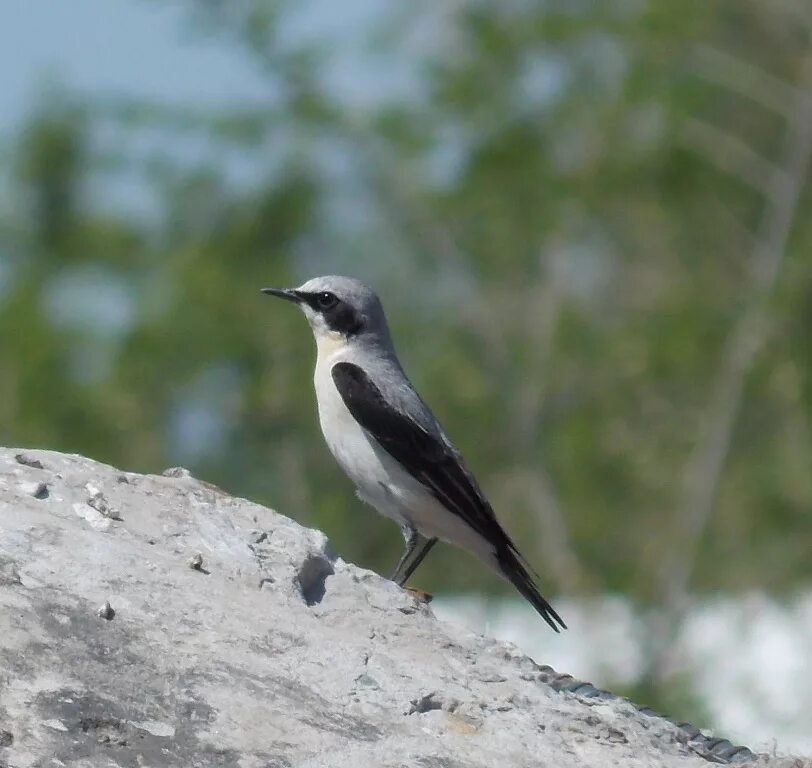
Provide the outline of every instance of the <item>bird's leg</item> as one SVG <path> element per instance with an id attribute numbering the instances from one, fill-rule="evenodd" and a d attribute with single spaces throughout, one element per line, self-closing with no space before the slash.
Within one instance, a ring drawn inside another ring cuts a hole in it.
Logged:
<path id="1" fill-rule="evenodd" d="M 414 551 L 417 546 L 418 540 L 418 534 L 416 528 L 407 522 L 402 522 L 401 529 L 405 543 L 405 550 L 396 567 L 392 575 L 390 580 L 396 582 L 399 586 L 403 583 L 399 578 L 399 574 L 405 563 Z"/>
<path id="2" fill-rule="evenodd" d="M 401 576 L 396 582 L 399 586 L 403 586 L 417 568 L 418 567 L 437 541 L 437 537 L 425 540 L 422 547 Z"/>

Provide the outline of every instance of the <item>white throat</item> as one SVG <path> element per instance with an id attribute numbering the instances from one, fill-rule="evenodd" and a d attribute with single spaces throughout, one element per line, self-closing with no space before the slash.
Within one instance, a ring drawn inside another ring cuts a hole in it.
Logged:
<path id="1" fill-rule="evenodd" d="M 329 361 L 342 353 L 346 350 L 348 343 L 346 336 L 338 332 L 328 330 L 320 333 L 316 336 L 317 354 L 318 362 L 323 363 Z"/>

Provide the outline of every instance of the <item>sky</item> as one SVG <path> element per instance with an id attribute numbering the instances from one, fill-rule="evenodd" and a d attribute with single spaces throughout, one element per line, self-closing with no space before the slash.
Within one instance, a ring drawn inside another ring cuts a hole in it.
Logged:
<path id="1" fill-rule="evenodd" d="M 203 107 L 233 104 L 261 103 L 269 98 L 267 81 L 258 75 L 248 55 L 222 38 L 201 33 L 190 21 L 191 3 L 168 3 L 155 0 L 11 0 L 5 4 L 0 31 L 0 134 L 14 128 L 36 103 L 50 83 L 93 94 L 137 95 L 184 105 Z M 346 100 L 360 105 L 415 92 L 418 76 L 411 64 L 413 51 L 398 51 L 386 47 L 374 65 L 370 67 L 370 50 L 364 43 L 368 32 L 380 17 L 382 7 L 373 0 L 314 0 L 301 4 L 286 17 L 285 35 L 290 41 L 305 42 L 329 38 L 332 50 L 328 76 L 330 85 L 341 89 Z M 431 24 L 416 25 L 415 45 L 424 43 Z"/>
<path id="2" fill-rule="evenodd" d="M 12 131 L 37 103 L 48 85 L 55 84 L 90 93 L 125 93 L 201 105 L 261 100 L 267 89 L 246 58 L 234 47 L 229 47 L 219 41 L 189 34 L 183 7 L 146 0 L 72 0 L 66 3 L 47 0 L 17 0 L 5 4 L 0 35 L 0 132 Z"/>
<path id="3" fill-rule="evenodd" d="M 202 112 L 271 106 L 276 95 L 267 75 L 260 73 L 243 46 L 233 43 L 226 32 L 215 34 L 192 22 L 193 2 L 168 3 L 163 0 L 18 0 L 6 3 L 0 21 L 0 151 L 13 145 L 15 135 L 49 95 L 60 91 L 87 96 L 129 98 Z M 328 64 L 323 67 L 325 89 L 362 117 L 364 108 L 390 99 L 419 98 L 420 80 L 417 51 L 438 38 L 437 13 L 422 0 L 416 3 L 418 21 L 401 46 L 369 46 L 370 30 L 377 29 L 383 7 L 375 0 L 312 0 L 296 5 L 285 15 L 282 36 L 289 45 L 326 41 Z M 92 192 L 98 203 L 111 207 L 125 206 L 132 215 L 153 216 L 152 202 L 136 180 L 104 178 Z M 158 147 L 148 142 L 131 147 L 135 156 L 145 156 L 157 148 L 172 155 L 175 161 L 199 164 L 208 148 L 187 135 L 174 144 L 163 135 Z M 240 158 L 226 157 L 221 165 L 237 183 L 249 183 L 268 170 L 242 166 Z M 104 154 L 104 142 L 121 140 L 114 132 L 108 136 L 95 136 Z M 327 158 L 335 150 L 325 146 Z"/>

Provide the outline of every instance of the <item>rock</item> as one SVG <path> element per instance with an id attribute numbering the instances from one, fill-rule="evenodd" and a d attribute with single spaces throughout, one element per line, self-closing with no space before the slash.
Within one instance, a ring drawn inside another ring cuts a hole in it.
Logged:
<path id="1" fill-rule="evenodd" d="M 662 718 L 645 716 L 627 701 L 598 697 L 590 685 L 584 696 L 559 690 L 578 682 L 539 666 L 510 647 L 438 622 L 427 605 L 378 575 L 342 561 L 329 552 L 325 537 L 259 505 L 229 495 L 178 470 L 146 476 L 122 472 L 84 458 L 51 452 L 0 450 L 0 766 L 214 766 L 252 768 L 275 766 L 409 766 L 458 768 L 540 766 L 707 766 L 687 732 Z M 48 494 L 32 494 L 30 484 L 46 483 Z"/>
<path id="2" fill-rule="evenodd" d="M 20 464 L 39 469 L 44 469 L 43 465 L 39 459 L 25 452 L 21 452 L 15 455 L 15 460 Z"/>

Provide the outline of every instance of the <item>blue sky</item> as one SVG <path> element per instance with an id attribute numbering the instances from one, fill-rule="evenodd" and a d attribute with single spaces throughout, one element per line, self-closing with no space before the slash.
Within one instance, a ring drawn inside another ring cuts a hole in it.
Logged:
<path id="1" fill-rule="evenodd" d="M 235 46 L 225 46 L 223 42 L 189 34 L 183 4 L 172 5 L 144 0 L 72 0 L 65 2 L 50 0 L 18 0 L 5 6 L 0 32 L 0 130 L 5 133 L 14 128 L 36 104 L 47 85 L 56 84 L 91 93 L 140 95 L 163 100 L 177 100 L 199 106 L 260 100 L 267 94 L 267 87 L 255 74 L 250 63 Z"/>
<path id="2" fill-rule="evenodd" d="M 55 84 L 90 93 L 140 96 L 200 107 L 261 102 L 271 97 L 268 83 L 256 73 L 248 56 L 224 39 L 195 33 L 188 14 L 194 3 L 170 3 L 154 0 L 14 0 L 5 4 L 0 31 L 0 133 L 8 133 L 35 106 L 48 85 Z M 415 51 L 387 48 L 375 56 L 366 44 L 366 36 L 387 8 L 374 0 L 310 0 L 286 15 L 286 38 L 303 42 L 328 39 L 331 47 L 330 65 L 326 69 L 329 87 L 340 89 L 344 101 L 360 105 L 394 96 L 414 95 L 418 80 L 413 64 Z M 424 2 L 412 7 L 429 11 L 416 15 L 423 20 L 413 41 L 419 48 L 435 15 Z"/>
<path id="3" fill-rule="evenodd" d="M 30 114 L 55 90 L 97 96 L 130 97 L 201 110 L 270 105 L 275 97 L 274 88 L 266 74 L 258 73 L 245 49 L 222 35 L 202 33 L 189 16 L 195 2 L 168 3 L 163 0 L 13 0 L 5 5 L 0 28 L 0 143 L 13 147 L 13 137 Z M 329 59 L 322 69 L 325 89 L 360 117 L 366 107 L 392 99 L 415 98 L 421 90 L 417 51 L 436 41 L 437 30 L 442 27 L 432 6 L 420 0 L 409 9 L 419 21 L 413 35 L 405 23 L 398 29 L 399 45 L 380 46 L 376 52 L 369 44 L 370 31 L 377 28 L 385 12 L 391 22 L 392 12 L 376 0 L 312 0 L 291 5 L 284 18 L 283 36 L 289 44 L 320 42 Z M 133 182 L 108 179 L 92 191 L 99 204 L 126 205 L 132 214 L 142 208 L 149 214 L 146 198 Z M 187 136 L 178 144 L 162 138 L 161 150 L 171 152 L 177 161 L 199 161 L 207 151 Z M 236 180 L 248 181 L 266 170 L 242 167 L 239 160 L 229 157 L 227 163 Z M 96 141 L 117 143 L 121 137 L 96 134 Z"/>

